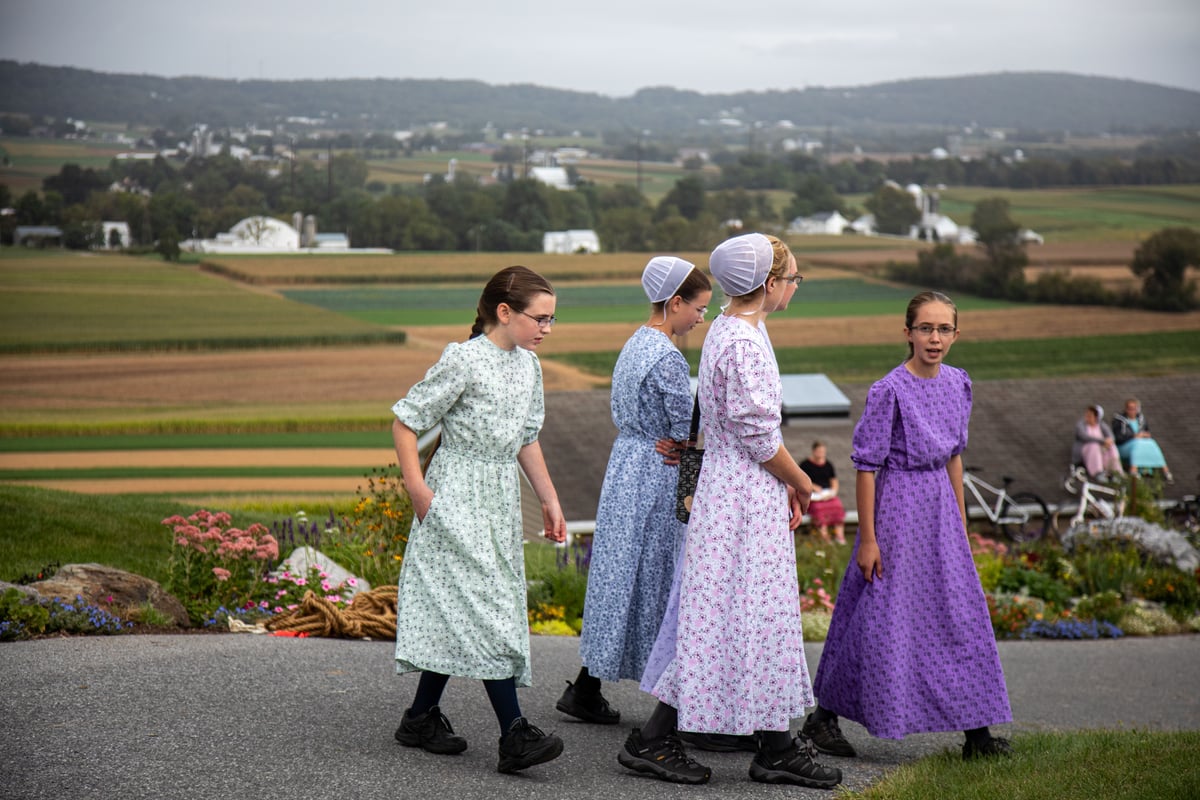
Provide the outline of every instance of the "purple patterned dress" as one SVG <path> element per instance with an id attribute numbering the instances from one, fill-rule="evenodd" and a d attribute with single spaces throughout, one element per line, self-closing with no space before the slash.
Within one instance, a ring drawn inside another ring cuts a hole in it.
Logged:
<path id="1" fill-rule="evenodd" d="M 710 733 L 749 734 L 757 730 L 785 731 L 813 700 L 803 648 L 793 533 L 790 529 L 786 486 L 760 466 L 781 446 L 781 387 L 777 364 L 765 331 L 734 317 L 719 316 L 710 326 L 701 355 L 698 391 L 706 450 L 671 602 L 641 686 L 677 710 L 679 730 Z"/>
<path id="2" fill-rule="evenodd" d="M 875 528 L 884 574 L 868 585 L 852 556 L 841 587 L 813 688 L 822 707 L 864 725 L 873 736 L 897 739 L 911 733 L 965 730 L 1012 721 L 1007 692 L 986 603 L 945 464 L 965 449 L 972 398 L 971 382 L 965 371 L 942 364 L 938 377 L 921 380 L 901 365 L 871 387 L 854 434 L 852 460 L 857 470 L 876 472 Z"/>

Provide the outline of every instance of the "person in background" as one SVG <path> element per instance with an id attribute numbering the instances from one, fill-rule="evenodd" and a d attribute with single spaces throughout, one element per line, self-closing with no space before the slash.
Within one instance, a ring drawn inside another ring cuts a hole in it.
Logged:
<path id="1" fill-rule="evenodd" d="M 793 533 L 808 505 L 813 485 L 782 444 L 782 390 L 776 358 L 763 322 L 769 314 L 786 309 L 801 277 L 789 249 L 780 240 L 755 233 L 732 238 L 717 246 L 710 258 L 710 271 L 730 300 L 706 334 L 700 361 L 698 394 L 705 448 L 684 549 L 667 611 L 640 686 L 660 700 L 644 725 L 631 732 L 617 758 L 628 769 L 674 783 L 707 783 L 712 771 L 687 755 L 678 731 L 735 736 L 756 735 L 757 750 L 749 765 L 751 780 L 831 789 L 841 781 L 841 771 L 814 762 L 809 744 L 791 735 L 791 720 L 801 715 L 812 698 L 803 646 Z"/>
<path id="2" fill-rule="evenodd" d="M 1112 426 L 1113 437 L 1123 463 L 1131 472 L 1152 471 L 1160 468 L 1167 483 L 1173 483 L 1173 476 L 1167 464 L 1162 450 L 1151 434 L 1141 408 L 1140 401 L 1135 398 L 1130 398 L 1125 401 L 1123 412 L 1114 416 Z"/>
<path id="3" fill-rule="evenodd" d="M 814 491 L 808 512 L 814 529 L 824 542 L 830 542 L 830 529 L 837 544 L 845 544 L 844 523 L 846 514 L 844 506 L 838 496 L 839 484 L 834 467 L 827 459 L 827 447 L 823 441 L 813 441 L 810 457 L 800 463 L 800 468 L 808 475 L 814 486 Z"/>
<path id="4" fill-rule="evenodd" d="M 601 694 L 601 680 L 641 679 L 667 604 L 676 558 L 687 527 L 674 514 L 678 459 L 663 456 L 678 449 L 688 437 L 693 406 L 688 362 L 673 341 L 703 321 L 713 290 L 707 277 L 690 262 L 676 257 L 656 256 L 647 263 L 641 281 L 651 305 L 650 319 L 636 330 L 621 350 L 612 376 L 611 411 L 618 435 L 612 447 L 598 505 L 580 643 L 581 668 L 574 682 L 570 682 L 555 706 L 558 711 L 591 723 L 616 724 L 621 716 Z"/>
<path id="5" fill-rule="evenodd" d="M 857 752 L 840 730 L 839 715 L 863 724 L 872 736 L 897 739 L 913 733 L 964 730 L 963 759 L 1011 754 L 1008 741 L 992 735 L 988 726 L 1010 722 L 1012 715 L 989 612 L 967 536 L 961 453 L 966 449 L 973 388 L 966 372 L 943 362 L 959 335 L 957 310 L 948 296 L 927 290 L 914 296 L 907 307 L 904 331 L 909 351 L 905 361 L 871 386 L 852 439 L 859 521 L 856 546 L 842 582 L 814 684 L 818 705 L 801 728 L 821 752 L 853 758 Z"/>
<path id="6" fill-rule="evenodd" d="M 1120 456 L 1115 444 L 1113 431 L 1103 420 L 1103 408 L 1098 405 L 1090 405 L 1085 409 L 1083 417 L 1076 423 L 1072 455 L 1072 465 L 1082 465 L 1090 478 L 1100 479 L 1110 475 L 1124 474 Z"/>
<path id="7" fill-rule="evenodd" d="M 563 750 L 563 741 L 536 728 L 522 715 L 515 688 L 532 684 L 518 464 L 541 502 L 546 539 L 565 541 L 566 524 L 537 439 L 544 419 L 542 371 L 534 350 L 553 329 L 556 298 L 549 281 L 524 266 L 512 266 L 495 274 L 482 291 L 469 341 L 448 344 L 437 362 L 394 408 L 393 436 L 401 472 L 413 506 L 414 518 L 399 578 L 395 659 L 397 673 L 421 672 L 415 695 L 394 736 L 401 744 L 439 754 L 459 754 L 468 747 L 438 706 L 450 675 L 482 680 L 500 727 L 498 772 L 510 773 L 557 758 Z M 417 435 L 441 423 L 441 443 L 424 472 L 418 454 Z"/>

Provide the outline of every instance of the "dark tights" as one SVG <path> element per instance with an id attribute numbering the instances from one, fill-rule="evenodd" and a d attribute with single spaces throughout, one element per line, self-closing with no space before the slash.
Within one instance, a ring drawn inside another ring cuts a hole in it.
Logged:
<path id="1" fill-rule="evenodd" d="M 502 735 L 507 733 L 513 722 L 521 716 L 514 678 L 496 680 L 483 680 L 484 686 L 498 721 Z M 424 714 L 439 703 L 449 676 L 424 670 L 421 674 L 417 689 L 409 714 L 414 717 Z"/>

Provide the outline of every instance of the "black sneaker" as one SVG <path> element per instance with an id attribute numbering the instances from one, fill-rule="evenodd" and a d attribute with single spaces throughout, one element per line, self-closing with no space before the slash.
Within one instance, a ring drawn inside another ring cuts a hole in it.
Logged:
<path id="1" fill-rule="evenodd" d="M 618 756 L 618 761 L 627 768 L 637 772 L 649 774 L 666 781 L 692 785 L 707 783 L 710 777 L 710 769 L 690 758 L 675 731 L 659 739 L 644 741 L 638 728 L 633 728 Z"/>
<path id="2" fill-rule="evenodd" d="M 823 766 L 815 761 L 816 749 L 810 741 L 798 736 L 793 741 L 791 746 L 777 753 L 766 753 L 761 750 L 753 758 L 749 771 L 750 777 L 755 781 L 773 784 L 792 784 L 812 788 L 831 789 L 841 782 L 842 774 L 841 769 Z"/>
<path id="3" fill-rule="evenodd" d="M 964 744 L 962 750 L 962 756 L 964 760 L 972 760 L 976 758 L 1000 756 L 1007 757 L 1012 755 L 1012 749 L 1008 740 L 1001 737 L 991 737 L 980 744 L 968 739 Z"/>
<path id="4" fill-rule="evenodd" d="M 757 741 L 754 735 L 738 735 L 711 733 L 680 732 L 677 734 L 682 741 L 699 749 L 714 752 L 757 752 Z"/>
<path id="5" fill-rule="evenodd" d="M 814 714 L 810 713 L 806 719 L 801 731 L 804 736 L 811 740 L 818 751 L 825 754 L 844 757 L 856 757 L 856 751 L 842 733 L 836 717 L 822 721 L 816 719 Z"/>
<path id="6" fill-rule="evenodd" d="M 620 713 L 611 707 L 599 691 L 593 693 L 581 691 L 571 682 L 567 680 L 567 687 L 556 704 L 556 709 L 561 712 L 584 721 L 599 724 L 617 724 L 620 720 Z"/>
<path id="7" fill-rule="evenodd" d="M 412 716 L 406 711 L 398 728 L 395 733 L 395 737 L 401 744 L 411 747 L 420 747 L 429 752 L 439 754 L 459 754 L 467 749 L 467 741 L 463 738 L 455 735 L 448 719 L 440 710 L 439 706 L 434 706 L 423 714 Z"/>
<path id="8" fill-rule="evenodd" d="M 502 773 L 512 773 L 537 764 L 548 762 L 559 756 L 563 750 L 563 740 L 554 734 L 546 734 L 538 728 L 530 724 L 526 718 L 520 717 L 513 722 L 508 732 L 499 739 L 499 758 L 497 770 Z"/>

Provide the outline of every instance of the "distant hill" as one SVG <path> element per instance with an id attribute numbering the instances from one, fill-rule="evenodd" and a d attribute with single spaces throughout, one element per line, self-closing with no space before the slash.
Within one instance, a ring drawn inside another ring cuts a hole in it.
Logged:
<path id="1" fill-rule="evenodd" d="M 438 121 L 466 129 L 477 129 L 489 122 L 501 128 L 598 131 L 648 128 L 658 132 L 684 132 L 728 114 L 746 122 L 788 120 L 801 127 L 871 128 L 981 125 L 986 127 L 1079 132 L 1200 130 L 1200 93 L 1136 81 L 1048 72 L 1020 72 L 900 81 L 864 86 L 709 95 L 663 87 L 641 89 L 631 97 L 621 98 L 528 85 L 490 85 L 479 81 L 394 79 L 267 81 L 117 74 L 0 60 L 0 111 L 182 128 L 201 122 L 217 125 L 269 124 L 291 117 L 325 118 L 342 129 L 401 129 Z"/>

